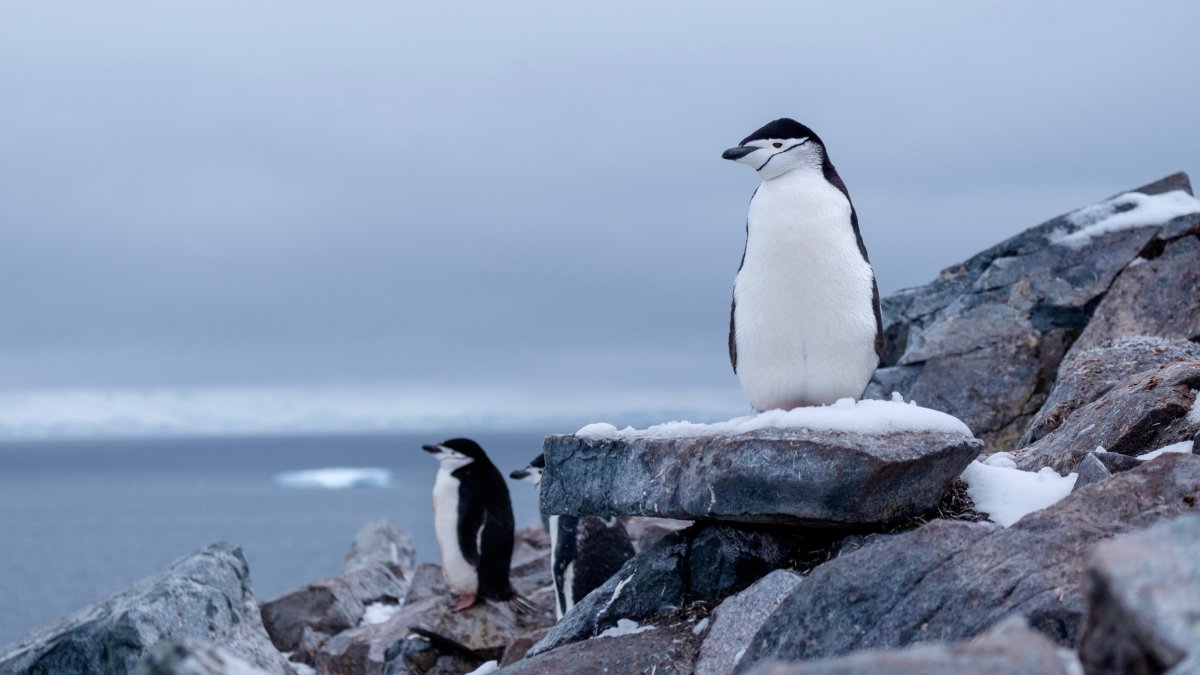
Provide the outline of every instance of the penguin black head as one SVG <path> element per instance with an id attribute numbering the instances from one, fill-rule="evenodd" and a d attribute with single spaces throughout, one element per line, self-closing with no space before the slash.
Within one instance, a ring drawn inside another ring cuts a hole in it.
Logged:
<path id="1" fill-rule="evenodd" d="M 539 454 L 535 459 L 530 462 L 528 466 L 522 469 L 512 471 L 509 477 L 515 480 L 524 480 L 531 483 L 535 486 L 539 486 L 545 466 L 544 454 Z"/>
<path id="2" fill-rule="evenodd" d="M 798 169 L 809 169 L 820 171 L 826 159 L 825 146 L 818 136 L 807 126 L 789 118 L 780 118 L 769 123 L 750 134 L 736 147 L 723 151 L 722 158 L 746 164 L 754 168 L 767 180 Z"/>
<path id="3" fill-rule="evenodd" d="M 450 470 L 460 468 L 478 460 L 488 462 L 487 457 L 482 448 L 475 441 L 465 438 L 456 438 L 446 440 L 439 444 L 423 444 L 422 449 L 431 454 L 446 468 Z"/>

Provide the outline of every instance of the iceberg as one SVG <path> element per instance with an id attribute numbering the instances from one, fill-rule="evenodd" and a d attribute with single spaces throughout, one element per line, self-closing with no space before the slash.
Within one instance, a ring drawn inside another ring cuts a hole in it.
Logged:
<path id="1" fill-rule="evenodd" d="M 281 487 L 294 488 L 314 488 L 335 489 L 358 488 L 385 488 L 391 485 L 391 471 L 383 468 L 368 468 L 334 467 L 282 472 L 274 476 L 274 482 Z"/>

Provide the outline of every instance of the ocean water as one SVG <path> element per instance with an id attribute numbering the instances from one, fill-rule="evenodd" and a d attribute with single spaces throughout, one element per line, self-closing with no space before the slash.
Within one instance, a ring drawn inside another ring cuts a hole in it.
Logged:
<path id="1" fill-rule="evenodd" d="M 437 561 L 430 496 L 437 463 L 419 447 L 457 433 L 414 435 L 334 436 L 10 442 L 0 443 L 0 607 L 0 645 L 121 589 L 208 543 L 224 539 L 241 545 L 249 562 L 256 598 L 267 601 L 306 583 L 339 572 L 343 556 L 360 525 L 382 517 L 413 536 L 419 560 Z M 339 489 L 282 487 L 273 480 L 279 473 L 327 467 L 376 467 L 391 470 L 389 486 Z M 542 434 L 495 433 L 474 435 L 503 473 L 523 466 L 540 452 Z M 529 484 L 509 481 L 517 526 L 539 524 L 536 494 Z"/>

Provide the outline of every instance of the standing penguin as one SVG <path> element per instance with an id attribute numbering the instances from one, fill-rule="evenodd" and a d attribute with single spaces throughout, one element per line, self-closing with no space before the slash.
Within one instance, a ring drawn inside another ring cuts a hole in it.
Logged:
<path id="1" fill-rule="evenodd" d="M 454 609 L 460 611 L 475 605 L 479 598 L 502 601 L 521 613 L 531 613 L 538 608 L 513 590 L 509 577 L 514 541 L 514 521 L 509 493 L 503 477 L 476 442 L 465 438 L 454 438 L 439 444 L 424 445 L 423 449 L 433 455 L 440 463 L 433 491 L 435 532 L 441 557 L 444 579 L 458 598 Z"/>
<path id="2" fill-rule="evenodd" d="M 612 577 L 635 552 L 623 522 L 616 518 L 605 519 L 597 516 L 582 517 L 550 515 L 547 526 L 551 540 L 551 566 L 556 598 L 556 616 L 558 620 L 589 593 Z M 510 472 L 510 478 L 524 480 L 539 488 L 545 465 L 544 455 L 539 455 L 526 468 Z"/>
<path id="3" fill-rule="evenodd" d="M 830 404 L 841 398 L 862 396 L 884 350 L 877 282 L 859 231 L 857 216 L 846 187 L 831 162 L 825 145 L 810 128 L 786 117 L 771 122 L 746 137 L 737 147 L 725 150 L 721 157 L 752 166 L 764 180 L 751 198 L 747 223 L 747 241 L 735 282 L 730 320 L 729 351 L 733 368 L 756 410 Z"/>

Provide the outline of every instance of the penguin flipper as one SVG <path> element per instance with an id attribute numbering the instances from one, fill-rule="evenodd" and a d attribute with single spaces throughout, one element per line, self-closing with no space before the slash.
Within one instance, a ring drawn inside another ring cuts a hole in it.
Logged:
<path id="1" fill-rule="evenodd" d="M 481 556 L 481 541 L 487 515 L 486 508 L 467 506 L 476 500 L 469 499 L 460 499 L 460 510 L 458 528 L 458 543 L 464 559 L 471 565 L 478 568 Z"/>
<path id="2" fill-rule="evenodd" d="M 484 597 L 507 601 L 513 593 L 509 578 L 514 541 L 514 522 L 510 504 L 506 503 L 500 506 L 493 506 L 485 511 L 484 523 L 478 537 L 479 551 L 479 562 L 477 566 L 479 594 Z"/>
<path id="3" fill-rule="evenodd" d="M 728 343 L 729 356 L 732 367 L 735 374 L 737 373 L 737 354 L 736 331 L 735 319 L 736 309 L 736 296 L 731 301 Z"/>

